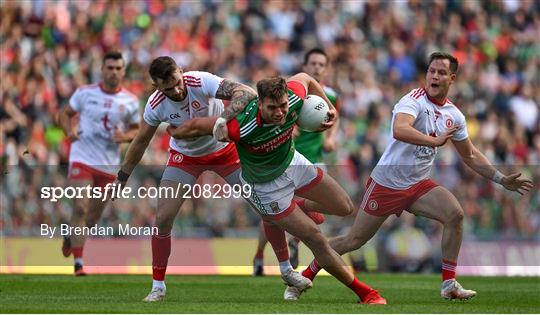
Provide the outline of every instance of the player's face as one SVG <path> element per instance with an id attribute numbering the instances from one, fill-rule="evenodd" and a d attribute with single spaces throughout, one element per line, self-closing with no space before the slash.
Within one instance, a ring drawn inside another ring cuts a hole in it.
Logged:
<path id="1" fill-rule="evenodd" d="M 265 123 L 279 125 L 284 125 L 289 108 L 288 99 L 288 95 L 289 94 L 285 93 L 282 98 L 278 100 L 268 97 L 262 100 L 263 101 L 259 100 L 259 109 L 261 113 L 262 118 Z"/>
<path id="2" fill-rule="evenodd" d="M 426 86 L 427 94 L 432 98 L 444 100 L 447 96 L 450 85 L 453 83 L 456 77 L 456 74 L 451 72 L 450 67 L 450 61 L 446 59 L 436 59 L 431 62 L 428 68 L 426 78 Z"/>
<path id="3" fill-rule="evenodd" d="M 184 100 L 187 94 L 183 79 L 183 74 L 180 69 L 176 69 L 173 73 L 169 78 L 165 80 L 158 78 L 156 82 L 154 82 L 156 88 L 166 95 L 169 98 L 174 101 L 180 101 Z"/>
<path id="4" fill-rule="evenodd" d="M 123 59 L 106 59 L 102 67 L 102 74 L 103 80 L 106 86 L 111 87 L 118 87 L 121 83 L 125 75 L 125 67 Z"/>
<path id="5" fill-rule="evenodd" d="M 303 67 L 303 71 L 313 77 L 319 82 L 322 78 L 326 70 L 327 64 L 327 59 L 324 55 L 316 53 L 312 53 L 309 57 L 306 64 Z"/>

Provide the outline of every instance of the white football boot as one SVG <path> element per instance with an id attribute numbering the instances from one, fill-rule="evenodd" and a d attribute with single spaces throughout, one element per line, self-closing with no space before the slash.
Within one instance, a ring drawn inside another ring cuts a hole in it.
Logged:
<path id="1" fill-rule="evenodd" d="M 145 302 L 156 302 L 160 301 L 164 299 L 166 294 L 166 289 L 164 288 L 157 287 L 153 287 L 151 291 L 142 301 Z"/>
<path id="2" fill-rule="evenodd" d="M 305 277 L 300 273 L 291 269 L 281 275 L 281 276 L 284 281 L 287 285 L 292 286 L 299 290 L 300 291 L 304 291 L 312 287 L 313 285 L 311 280 Z"/>
<path id="3" fill-rule="evenodd" d="M 442 283 L 441 292 L 441 297 L 450 300 L 458 299 L 461 300 L 466 300 L 472 298 L 477 295 L 476 291 L 464 289 L 455 279 L 446 280 Z"/>
<path id="4" fill-rule="evenodd" d="M 302 292 L 295 287 L 293 286 L 287 286 L 283 296 L 284 300 L 293 301 L 298 300 Z"/>

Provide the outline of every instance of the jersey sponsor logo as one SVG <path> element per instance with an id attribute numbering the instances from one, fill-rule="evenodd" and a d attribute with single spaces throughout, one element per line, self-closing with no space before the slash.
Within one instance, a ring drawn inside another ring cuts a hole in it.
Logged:
<path id="1" fill-rule="evenodd" d="M 173 162 L 177 163 L 181 163 L 183 160 L 183 155 L 179 153 L 175 153 L 173 157 Z"/>
<path id="2" fill-rule="evenodd" d="M 258 154 L 262 154 L 270 152 L 274 150 L 291 139 L 293 128 L 291 127 L 282 133 L 271 140 L 265 143 L 258 145 L 254 145 L 244 144 L 244 146 L 249 152 Z"/>
<path id="3" fill-rule="evenodd" d="M 368 202 L 368 206 L 371 211 L 374 211 L 378 209 L 378 204 L 375 200 L 371 200 Z"/>
<path id="4" fill-rule="evenodd" d="M 191 105 L 195 110 L 199 110 L 201 107 L 200 103 L 199 102 L 195 100 L 195 101 L 192 102 Z"/>
<path id="5" fill-rule="evenodd" d="M 174 113 L 169 116 L 171 120 L 172 119 L 181 119 L 181 114 L 179 113 Z"/>
<path id="6" fill-rule="evenodd" d="M 436 153 L 436 148 L 429 147 L 425 146 L 416 146 L 416 148 L 414 152 L 414 156 L 418 159 L 425 160 L 432 160 L 434 156 Z"/>
<path id="7" fill-rule="evenodd" d="M 453 126 L 453 122 L 452 119 L 448 118 L 445 121 L 445 125 L 447 128 L 451 128 Z"/>
<path id="8" fill-rule="evenodd" d="M 103 125 L 105 129 L 105 130 L 110 131 L 111 129 L 110 125 L 109 127 L 109 122 L 110 122 L 108 114 L 104 114 L 106 115 L 101 119 L 103 123 Z"/>

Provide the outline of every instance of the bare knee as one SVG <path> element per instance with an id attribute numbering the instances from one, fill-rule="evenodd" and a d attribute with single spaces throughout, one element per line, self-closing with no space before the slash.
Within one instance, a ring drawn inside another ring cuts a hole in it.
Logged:
<path id="1" fill-rule="evenodd" d="M 346 216 L 350 215 L 355 212 L 355 208 L 354 204 L 351 199 L 348 195 L 344 195 L 346 196 L 341 197 L 338 202 L 339 206 L 339 214 L 337 215 Z"/>
<path id="2" fill-rule="evenodd" d="M 457 225 L 461 225 L 463 221 L 464 217 L 464 213 L 463 209 L 460 208 L 462 207 L 455 207 L 457 208 L 453 209 L 447 220 L 446 224 Z"/>

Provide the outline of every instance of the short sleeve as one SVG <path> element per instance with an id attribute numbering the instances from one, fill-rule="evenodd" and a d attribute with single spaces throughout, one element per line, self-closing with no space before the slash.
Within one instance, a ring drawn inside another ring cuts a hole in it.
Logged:
<path id="1" fill-rule="evenodd" d="M 302 100 L 305 99 L 307 92 L 305 86 L 301 83 L 297 81 L 288 81 L 287 83 L 287 87 L 296 95 L 302 99 Z"/>
<path id="2" fill-rule="evenodd" d="M 402 98 L 395 106 L 393 112 L 394 114 L 403 113 L 411 115 L 416 118 L 419 115 L 420 111 L 420 107 L 418 103 L 406 96 L 406 97 Z"/>
<path id="3" fill-rule="evenodd" d="M 240 125 L 237 119 L 238 118 L 234 118 L 227 122 L 227 124 L 228 134 L 230 139 L 235 142 L 238 142 L 240 139 Z"/>
<path id="4" fill-rule="evenodd" d="M 73 108 L 73 110 L 77 112 L 81 112 L 82 111 L 84 102 L 83 101 L 84 97 L 84 93 L 82 92 L 80 88 L 77 88 L 71 97 L 69 101 L 69 105 Z"/>
<path id="5" fill-rule="evenodd" d="M 224 80 L 223 78 L 213 74 L 206 72 L 199 72 L 201 80 L 201 86 L 204 94 L 208 96 L 209 97 L 215 97 L 218 89 Z"/>
<path id="6" fill-rule="evenodd" d="M 467 129 L 465 116 L 461 113 L 459 113 L 455 123 L 459 128 L 453 135 L 452 140 L 457 141 L 461 141 L 466 139 L 469 137 Z"/>
<path id="7" fill-rule="evenodd" d="M 159 125 L 161 122 L 158 117 L 156 112 L 147 104 L 143 116 L 144 121 L 148 124 L 155 127 Z"/>

